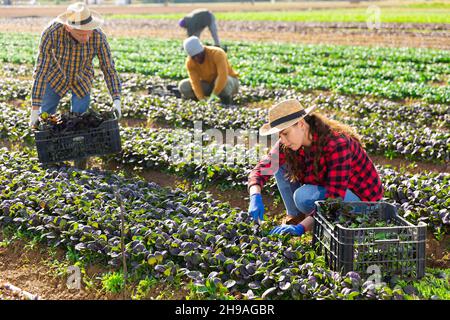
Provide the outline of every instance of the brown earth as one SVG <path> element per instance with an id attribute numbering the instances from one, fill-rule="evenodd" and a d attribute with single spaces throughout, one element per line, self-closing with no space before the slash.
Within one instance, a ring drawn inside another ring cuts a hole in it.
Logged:
<path id="1" fill-rule="evenodd" d="M 375 164 L 380 165 L 390 165 L 393 169 L 398 170 L 404 168 L 408 172 L 415 174 L 422 174 L 426 171 L 429 171 L 437 173 L 450 173 L 450 163 L 436 164 L 424 162 L 414 162 L 414 164 L 409 160 L 400 158 L 388 159 L 383 156 L 377 155 L 369 155 Z"/>
<path id="2" fill-rule="evenodd" d="M 67 289 L 65 279 L 52 276 L 49 273 L 48 263 L 50 259 L 47 249 L 43 248 L 30 250 L 24 250 L 25 243 L 21 241 L 13 243 L 6 247 L 0 247 L 0 281 L 4 282 L 8 282 L 21 289 L 45 299 L 74 299 L 78 300 L 93 299 L 101 298 L 92 292 L 88 292 L 83 289 L 81 291 L 75 290 L 75 291 Z M 62 251 L 58 250 L 57 259 L 62 259 L 63 255 Z"/>
<path id="3" fill-rule="evenodd" d="M 344 8 L 367 8 L 372 2 L 347 1 L 349 2 L 337 1 L 318 1 L 312 2 L 307 1 L 303 2 L 293 2 L 273 3 L 257 3 L 253 4 L 249 3 L 208 3 L 207 7 L 214 12 L 244 11 L 293 10 L 323 9 Z M 188 4 L 171 4 L 168 6 L 161 4 L 132 5 L 122 6 L 100 5 L 92 5 L 89 7 L 103 14 L 153 14 L 176 13 L 190 12 L 192 10 L 199 8 L 204 8 L 206 5 L 202 3 L 192 3 Z M 0 12 L 0 16 L 5 17 L 44 16 L 55 16 L 65 11 L 67 4 L 62 5 L 44 6 L 21 6 L 7 7 L 3 6 Z M 390 7 L 402 4 L 414 3 L 414 1 L 377 1 L 372 3 L 380 7 Z"/>
<path id="4" fill-rule="evenodd" d="M 262 22 L 252 21 L 247 22 L 237 21 L 221 21 L 218 23 L 219 35 L 222 40 L 264 42 L 277 42 L 288 43 L 366 46 L 431 48 L 445 50 L 450 50 L 448 25 L 444 25 L 442 30 L 434 30 L 438 25 L 424 25 L 416 26 L 412 24 L 410 29 L 405 29 L 405 25 L 397 24 L 387 24 L 379 30 L 370 30 L 362 24 L 305 23 Z M 147 37 L 165 39 L 182 39 L 186 37 L 185 30 L 177 27 L 173 20 L 157 20 L 139 19 L 121 20 L 107 20 L 102 28 L 109 37 Z M 15 19 L 6 18 L 0 21 L 1 32 L 26 32 L 39 34 L 51 20 L 52 16 L 47 17 L 34 17 Z M 201 38 L 212 43 L 211 33 L 204 31 Z"/>
<path id="5" fill-rule="evenodd" d="M 291 32 L 276 33 L 260 31 L 256 32 L 231 32 L 221 31 L 220 36 L 222 40 L 264 42 L 296 43 L 305 44 L 349 45 L 354 46 L 387 47 L 404 47 L 427 48 L 446 50 L 450 50 L 450 43 L 447 36 L 423 37 L 415 35 L 379 35 L 375 33 L 369 34 L 338 34 L 331 32 L 325 32 L 313 34 L 302 34 Z M 112 29 L 104 28 L 105 32 L 108 36 L 115 37 L 146 37 L 166 39 L 182 39 L 186 36 L 183 30 L 174 29 L 172 30 L 152 30 L 135 28 L 131 29 Z M 35 25 L 23 26 L 19 26 L 16 24 L 2 24 L 2 32 L 22 32 L 41 33 L 44 27 Z M 212 42 L 212 38 L 208 32 L 202 33 L 202 39 L 207 41 Z"/>
<path id="6" fill-rule="evenodd" d="M 66 288 L 67 276 L 56 275 L 55 267 L 50 265 L 56 261 L 60 262 L 64 261 L 64 252 L 60 249 L 56 249 L 56 255 L 50 254 L 48 248 L 42 245 L 38 245 L 34 248 L 24 248 L 27 244 L 21 240 L 17 240 L 4 247 L 0 247 L 0 299 L 16 300 L 21 298 L 11 292 L 3 287 L 4 284 L 9 283 L 33 295 L 37 295 L 39 299 L 48 300 L 114 300 L 131 299 L 136 287 L 134 284 L 126 291 L 125 298 L 122 292 L 117 294 L 107 293 L 101 290 L 101 283 L 97 278 L 110 270 L 100 265 L 91 265 L 86 268 L 86 275 L 90 280 L 94 282 L 94 288 L 88 288 L 82 283 L 81 290 Z M 189 294 L 189 290 L 182 288 L 178 289 L 162 284 L 158 284 L 150 289 L 148 293 L 143 299 L 165 299 L 182 300 Z M 1 232 L 0 233 L 0 242 L 3 240 Z"/>
<path id="7" fill-rule="evenodd" d="M 424 37 L 416 34 L 404 35 L 389 34 L 385 35 L 376 33 L 350 34 L 341 34 L 330 31 L 326 31 L 309 34 L 305 34 L 292 32 L 278 32 L 258 31 L 254 32 L 246 31 L 220 31 L 220 38 L 224 40 L 240 41 L 290 43 L 310 44 L 333 45 L 365 46 L 374 47 L 403 47 L 430 48 L 444 50 L 450 50 L 450 43 L 447 36 Z M 135 28 L 127 30 L 113 30 L 104 28 L 108 35 L 118 37 L 147 37 L 169 39 L 182 39 L 186 36 L 183 30 L 171 29 L 173 30 L 152 30 Z M 207 31 L 202 34 L 202 39 L 212 43 L 213 40 Z M 18 27 L 12 26 L 11 31 Z"/>
<path id="8" fill-rule="evenodd" d="M 450 268 L 450 235 L 445 235 L 443 240 L 439 241 L 434 238 L 430 233 L 427 238 L 426 247 L 426 254 L 427 258 L 426 265 L 427 267 L 440 268 Z"/>

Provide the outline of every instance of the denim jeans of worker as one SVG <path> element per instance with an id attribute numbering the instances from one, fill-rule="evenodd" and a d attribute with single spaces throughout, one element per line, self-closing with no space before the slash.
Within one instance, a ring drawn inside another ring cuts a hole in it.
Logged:
<path id="1" fill-rule="evenodd" d="M 284 203 L 288 215 L 295 217 L 302 213 L 308 215 L 312 213 L 316 208 L 315 201 L 320 200 L 325 200 L 326 189 L 322 186 L 307 184 L 302 184 L 298 182 L 292 183 L 285 177 L 286 169 L 285 165 L 282 165 L 275 175 L 276 182 Z M 345 196 L 344 201 L 360 201 L 360 198 L 349 189 L 347 189 Z"/>
<path id="2" fill-rule="evenodd" d="M 51 84 L 47 83 L 40 110 L 40 113 L 45 112 L 52 114 L 56 113 L 57 107 L 62 97 L 57 94 L 50 85 Z M 89 106 L 90 100 L 90 95 L 88 94 L 84 97 L 80 99 L 72 92 L 71 107 L 71 111 L 74 112 L 81 113 L 86 112 Z"/>

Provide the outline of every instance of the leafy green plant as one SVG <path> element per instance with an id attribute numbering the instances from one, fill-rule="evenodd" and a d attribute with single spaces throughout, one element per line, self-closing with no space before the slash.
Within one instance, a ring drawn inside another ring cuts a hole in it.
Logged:
<path id="1" fill-rule="evenodd" d="M 220 300 L 234 300 L 235 298 L 229 294 L 227 287 L 222 284 L 222 283 L 218 281 L 214 281 L 214 279 L 208 278 L 204 284 L 196 284 L 194 281 L 189 284 L 190 293 L 187 299 L 190 300 L 197 299 Z"/>
<path id="2" fill-rule="evenodd" d="M 31 251 L 36 249 L 38 246 L 40 242 L 40 237 L 35 235 L 31 236 L 31 239 L 27 239 L 27 243 L 25 244 L 24 249 L 27 250 Z"/>
<path id="3" fill-rule="evenodd" d="M 122 273 L 118 272 L 114 272 L 112 273 L 110 272 L 102 276 L 101 281 L 102 281 L 103 289 L 107 292 L 116 294 L 122 292 L 125 286 L 123 275 Z"/>
<path id="4" fill-rule="evenodd" d="M 410 300 L 420 299 L 435 300 L 450 300 L 450 273 L 449 269 L 435 269 L 427 268 L 426 273 L 424 277 L 418 281 L 411 282 L 411 281 L 398 280 L 398 281 L 394 283 L 397 288 L 400 287 L 406 292 L 405 299 Z"/>
<path id="5" fill-rule="evenodd" d="M 158 281 L 157 279 L 150 277 L 143 280 L 140 280 L 135 290 L 135 292 L 132 296 L 133 301 L 134 300 L 141 300 L 147 297 L 150 290 L 157 285 Z"/>
<path id="6" fill-rule="evenodd" d="M 69 246 L 67 246 L 66 257 L 66 259 L 72 263 L 75 263 L 79 261 L 81 257 L 80 256 L 79 252 L 76 251 L 73 247 Z"/>

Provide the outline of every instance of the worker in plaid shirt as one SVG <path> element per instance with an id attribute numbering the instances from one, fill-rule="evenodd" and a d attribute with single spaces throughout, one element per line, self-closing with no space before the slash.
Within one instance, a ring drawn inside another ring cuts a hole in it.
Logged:
<path id="1" fill-rule="evenodd" d="M 341 198 L 345 201 L 377 201 L 381 199 L 384 193 L 381 181 L 374 165 L 361 145 L 359 137 L 350 127 L 316 113 L 312 113 L 315 107 L 304 109 L 297 100 L 286 100 L 272 107 L 269 112 L 269 123 L 265 124 L 260 130 L 261 135 L 279 134 L 279 139 L 269 154 L 258 163 L 249 175 L 248 187 L 250 194 L 250 203 L 249 212 L 255 221 L 264 220 L 264 207 L 261 195 L 261 190 L 270 177 L 274 175 L 287 212 L 285 223 L 271 230 L 271 234 L 281 234 L 286 233 L 299 236 L 312 229 L 314 220 L 311 215 L 315 212 L 315 201 L 330 198 Z"/>
<path id="2" fill-rule="evenodd" d="M 112 97 L 114 110 L 119 118 L 121 117 L 121 104 L 120 100 L 121 88 L 120 80 L 114 64 L 105 34 L 99 28 L 103 21 L 98 13 L 91 10 L 83 3 L 79 2 L 70 5 L 65 13 L 58 16 L 44 31 L 41 37 L 38 56 L 34 74 L 34 82 L 32 90 L 32 107 L 30 125 L 33 126 L 37 121 L 40 113 L 45 112 L 51 114 L 55 113 L 61 98 L 70 90 L 72 95 L 71 111 L 81 113 L 87 111 L 89 106 L 91 86 L 94 79 L 93 59 L 96 55 L 99 60 L 99 64 Z"/>

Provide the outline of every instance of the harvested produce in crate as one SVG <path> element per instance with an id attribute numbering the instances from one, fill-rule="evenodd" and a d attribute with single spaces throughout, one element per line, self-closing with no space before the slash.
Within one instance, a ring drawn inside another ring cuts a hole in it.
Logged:
<path id="1" fill-rule="evenodd" d="M 90 111 L 82 114 L 72 113 L 68 113 L 60 115 L 54 115 L 42 114 L 40 121 L 36 127 L 37 131 L 34 131 L 36 147 L 38 154 L 39 161 L 44 164 L 70 160 L 78 160 L 93 156 L 99 156 L 116 153 L 121 151 L 121 142 L 118 121 L 112 112 L 98 113 L 94 111 Z"/>
<path id="2" fill-rule="evenodd" d="M 359 228 L 382 227 L 395 227 L 396 223 L 392 223 L 390 219 L 385 220 L 383 219 L 377 219 L 377 215 L 370 215 L 358 214 L 358 212 L 354 212 L 355 207 L 350 204 L 347 204 L 340 199 L 327 199 L 322 205 L 321 209 L 323 210 L 323 213 L 327 219 L 335 225 L 339 224 L 346 228 Z"/>
<path id="3" fill-rule="evenodd" d="M 49 114 L 45 112 L 41 114 L 39 120 L 34 128 L 40 131 L 49 131 L 52 133 L 60 133 L 81 131 L 93 128 L 96 128 L 105 121 L 114 119 L 114 115 L 113 112 L 101 112 L 101 113 L 91 110 L 83 113 L 68 112 L 70 113 L 49 115 Z"/>
<path id="4" fill-rule="evenodd" d="M 337 271 L 344 272 L 353 271 L 370 273 L 371 268 L 377 268 L 386 281 L 394 276 L 400 276 L 410 278 L 420 278 L 424 276 L 425 262 L 425 249 L 426 225 L 420 222 L 417 226 L 410 223 L 397 215 L 397 210 L 395 206 L 386 202 L 344 202 L 340 199 L 329 199 L 324 201 L 317 201 L 317 212 L 314 216 L 314 229 L 313 244 L 319 245 L 315 248 L 325 256 L 325 260 L 329 267 Z"/>

